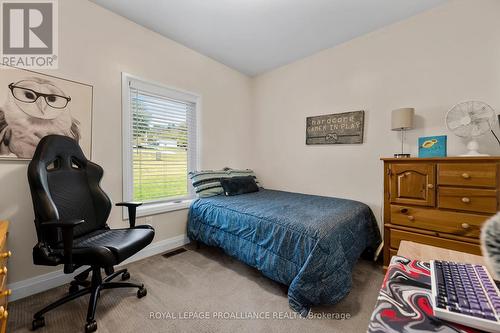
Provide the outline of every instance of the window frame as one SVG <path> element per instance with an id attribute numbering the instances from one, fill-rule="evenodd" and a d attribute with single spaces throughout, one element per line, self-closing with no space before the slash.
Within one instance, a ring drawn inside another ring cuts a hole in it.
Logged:
<path id="1" fill-rule="evenodd" d="M 148 91 L 155 94 L 169 98 L 195 103 L 195 139 L 196 143 L 195 160 L 195 169 L 199 169 L 200 161 L 200 122 L 201 96 L 197 94 L 179 89 L 170 87 L 160 83 L 138 77 L 122 71 L 122 174 L 122 182 L 123 186 L 122 191 L 123 201 L 133 201 L 133 173 L 132 142 L 132 116 L 130 86 L 131 82 L 146 86 Z M 137 208 L 137 217 L 141 217 L 179 210 L 188 208 L 194 198 L 194 196 L 194 192 L 188 178 L 188 188 L 189 192 L 193 197 L 181 200 L 173 199 L 166 201 L 157 201 L 145 203 Z M 126 207 L 122 209 L 123 220 L 128 220 L 128 211 Z M 188 158 L 188 172 L 191 165 Z"/>

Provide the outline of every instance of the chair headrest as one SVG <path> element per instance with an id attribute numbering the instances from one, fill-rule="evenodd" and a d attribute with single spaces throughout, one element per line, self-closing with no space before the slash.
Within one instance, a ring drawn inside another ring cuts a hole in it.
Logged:
<path id="1" fill-rule="evenodd" d="M 87 163 L 87 159 L 84 154 L 81 148 L 75 140 L 66 136 L 58 135 L 48 135 L 41 139 L 34 153 L 30 166 L 33 164 L 39 167 L 46 167 L 52 163 L 57 164 L 57 167 L 65 169 L 79 167 L 85 167 Z"/>

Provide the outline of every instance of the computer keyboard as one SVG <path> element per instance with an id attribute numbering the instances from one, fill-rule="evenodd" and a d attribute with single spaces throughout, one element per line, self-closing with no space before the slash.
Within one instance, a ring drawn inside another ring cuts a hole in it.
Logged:
<path id="1" fill-rule="evenodd" d="M 432 292 L 434 315 L 439 318 L 471 327 L 491 332 L 500 332 L 500 294 L 493 280 L 485 267 L 480 265 L 466 264 L 445 261 L 431 260 L 430 264 L 431 268 L 431 274 Z"/>

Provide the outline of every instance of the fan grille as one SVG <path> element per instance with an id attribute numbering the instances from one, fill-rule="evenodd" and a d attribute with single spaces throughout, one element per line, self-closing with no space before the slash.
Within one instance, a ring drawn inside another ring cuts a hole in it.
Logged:
<path id="1" fill-rule="evenodd" d="M 446 114 L 446 124 L 449 130 L 459 137 L 468 138 L 481 136 L 490 130 L 496 121 L 496 117 L 493 108 L 484 102 L 476 101 L 468 101 L 456 105 Z"/>

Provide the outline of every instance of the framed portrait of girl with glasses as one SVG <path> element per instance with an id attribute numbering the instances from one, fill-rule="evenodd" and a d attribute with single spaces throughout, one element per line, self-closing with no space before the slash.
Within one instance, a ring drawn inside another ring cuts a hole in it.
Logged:
<path id="1" fill-rule="evenodd" d="M 93 89 L 90 85 L 13 67 L 0 66 L 0 159 L 31 159 L 38 143 L 44 136 L 52 134 L 64 135 L 72 138 L 77 141 L 86 155 L 91 156 Z"/>

